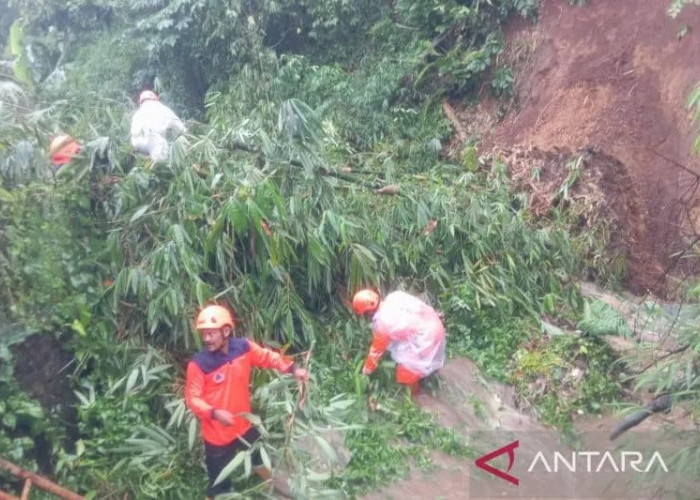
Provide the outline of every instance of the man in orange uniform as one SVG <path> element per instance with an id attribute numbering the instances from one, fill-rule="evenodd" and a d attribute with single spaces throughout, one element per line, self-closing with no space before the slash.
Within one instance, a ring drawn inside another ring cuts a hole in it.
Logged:
<path id="1" fill-rule="evenodd" d="M 242 414 L 251 412 L 249 384 L 252 367 L 272 369 L 291 374 L 300 381 L 309 379 L 306 370 L 296 367 L 292 360 L 263 347 L 248 339 L 230 337 L 234 327 L 233 317 L 225 307 L 210 304 L 200 312 L 196 321 L 196 328 L 201 332 L 205 348 L 190 360 L 187 367 L 185 392 L 186 404 L 200 420 L 205 449 L 205 459 L 209 482 L 207 494 L 210 498 L 230 490 L 232 481 L 228 478 L 215 486 L 215 481 L 220 473 L 239 451 L 246 450 L 260 437 L 259 433 Z M 258 452 L 252 457 L 255 472 L 264 480 L 271 480 L 271 471 L 264 466 Z"/>
<path id="2" fill-rule="evenodd" d="M 443 366 L 445 359 L 445 331 L 441 319 L 434 309 L 416 297 L 401 291 L 391 292 L 382 302 L 378 293 L 369 289 L 364 289 L 354 295 L 352 304 L 354 312 L 372 319 L 373 339 L 363 367 L 363 374 L 369 375 L 376 369 L 381 358 L 388 348 L 396 364 L 396 381 L 409 387 L 413 396 L 418 393 L 420 380 Z"/>

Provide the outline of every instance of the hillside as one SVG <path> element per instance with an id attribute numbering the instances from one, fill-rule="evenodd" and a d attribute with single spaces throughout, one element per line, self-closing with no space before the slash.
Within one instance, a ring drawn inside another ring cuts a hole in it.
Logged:
<path id="1" fill-rule="evenodd" d="M 700 161 L 692 148 L 698 131 L 685 107 L 690 92 L 700 81 L 700 68 L 693 63 L 700 56 L 700 10 L 688 8 L 675 20 L 667 16 L 667 2 L 639 0 L 592 0 L 582 7 L 571 6 L 566 0 L 546 0 L 541 3 L 539 21 L 536 25 L 517 20 L 507 28 L 510 50 L 520 54 L 524 60 L 517 84 L 517 100 L 487 142 L 498 148 L 532 147 L 547 151 L 561 148 L 601 152 L 620 160 L 629 179 L 614 189 L 603 189 L 615 196 L 624 190 L 642 210 L 627 216 L 623 223 L 633 237 L 627 242 L 631 248 L 630 289 L 642 293 L 649 289 L 659 291 L 664 283 L 663 274 L 669 269 L 680 271 L 672 254 L 688 250 L 687 242 L 700 234 L 698 178 L 700 174 Z M 697 262 L 686 262 L 683 270 L 697 271 Z"/>

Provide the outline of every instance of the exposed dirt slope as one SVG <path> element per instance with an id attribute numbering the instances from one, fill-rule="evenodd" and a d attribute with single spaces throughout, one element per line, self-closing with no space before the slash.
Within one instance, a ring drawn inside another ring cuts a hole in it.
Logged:
<path id="1" fill-rule="evenodd" d="M 601 221 L 605 221 L 608 244 L 606 255 L 588 255 L 590 264 L 586 271 L 589 280 L 604 279 L 601 273 L 600 259 L 606 260 L 605 268 L 617 268 L 620 272 L 629 267 L 635 270 L 630 283 L 632 289 L 643 293 L 647 289 L 637 284 L 649 281 L 664 270 L 649 256 L 630 248 L 629 242 L 643 240 L 645 235 L 644 212 L 640 199 L 630 187 L 633 183 L 625 166 L 613 156 L 587 149 L 576 151 L 563 150 L 558 148 L 545 151 L 535 148 L 517 149 L 511 150 L 500 149 L 497 154 L 507 163 L 512 184 L 517 190 L 530 192 L 529 209 L 535 217 L 547 217 L 553 207 L 566 207 L 575 217 L 576 229 L 588 239 L 601 238 L 601 233 L 591 232 Z"/>
<path id="2" fill-rule="evenodd" d="M 700 206 L 696 190 L 698 177 L 691 172 L 700 172 L 700 163 L 691 151 L 696 131 L 684 106 L 688 95 L 700 78 L 700 8 L 689 6 L 678 20 L 666 16 L 667 1 L 661 0 L 591 0 L 583 7 L 570 6 L 568 0 L 541 0 L 540 21 L 535 25 L 516 20 L 508 31 L 509 50 L 526 63 L 520 67 L 517 86 L 518 102 L 484 144 L 498 148 L 535 147 L 545 151 L 557 148 L 600 151 L 619 160 L 627 170 L 632 183 L 625 188 L 638 198 L 641 211 L 633 220 L 627 220 L 631 250 L 638 257 L 632 262 L 631 287 L 639 292 L 648 289 L 659 290 L 659 279 L 671 263 L 670 253 L 688 247 L 680 236 L 697 234 Z M 684 37 L 679 37 L 679 31 L 684 25 L 691 28 Z"/>

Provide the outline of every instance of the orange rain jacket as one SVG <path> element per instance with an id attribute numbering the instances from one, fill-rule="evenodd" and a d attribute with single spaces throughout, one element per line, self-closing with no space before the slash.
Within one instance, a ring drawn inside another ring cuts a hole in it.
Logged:
<path id="1" fill-rule="evenodd" d="M 445 361 L 445 331 L 441 319 L 435 310 L 418 298 L 404 292 L 398 291 L 388 294 L 380 304 L 372 319 L 373 339 L 363 367 L 363 373 L 371 373 L 376 369 L 384 353 L 388 348 L 394 361 L 405 369 L 423 377 L 442 367 Z"/>
<path id="2" fill-rule="evenodd" d="M 189 362 L 187 367 L 185 393 L 186 404 L 200 420 L 203 440 L 214 445 L 227 445 L 245 433 L 252 425 L 250 421 L 240 414 L 251 412 L 249 387 L 251 366 L 276 370 L 287 373 L 294 371 L 295 366 L 292 360 L 244 338 L 230 338 L 229 343 L 229 351 L 227 355 L 219 351 L 213 352 L 203 351 L 195 355 Z M 212 414 L 214 409 L 224 409 L 234 414 L 236 418 L 233 425 L 227 426 L 213 419 Z"/>

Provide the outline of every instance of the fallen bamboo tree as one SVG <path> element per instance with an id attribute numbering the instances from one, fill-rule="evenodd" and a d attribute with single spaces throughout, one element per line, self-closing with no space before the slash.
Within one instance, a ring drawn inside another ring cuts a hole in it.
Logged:
<path id="1" fill-rule="evenodd" d="M 336 171 L 324 167 L 320 167 L 317 171 L 320 175 L 337 178 L 346 182 L 353 183 L 374 191 L 380 194 L 387 194 L 396 195 L 400 193 L 397 185 L 383 185 L 377 181 L 367 181 L 348 174 L 348 172 Z M 265 157 L 264 152 L 241 142 L 233 142 L 232 147 L 239 150 L 254 154 L 261 158 Z M 304 168 L 303 163 L 297 160 L 292 159 L 287 161 L 291 166 L 299 168 Z"/>

